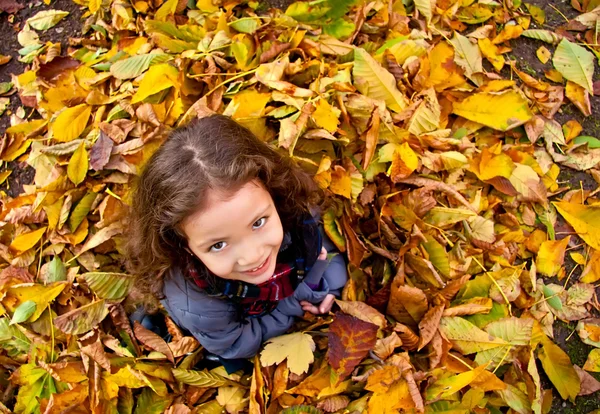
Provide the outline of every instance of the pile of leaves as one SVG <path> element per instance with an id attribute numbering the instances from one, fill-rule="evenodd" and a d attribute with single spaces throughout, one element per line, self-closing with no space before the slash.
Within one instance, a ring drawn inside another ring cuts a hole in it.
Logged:
<path id="1" fill-rule="evenodd" d="M 284 13 L 254 1 L 168 0 L 74 0 L 85 9 L 83 32 L 63 51 L 59 43 L 41 42 L 38 33 L 57 25 L 67 12 L 52 10 L 33 15 L 18 32 L 20 60 L 31 65 L 0 88 L 2 94 L 17 93 L 23 106 L 13 113 L 0 145 L 2 161 L 22 160 L 35 169 L 35 180 L 15 199 L 2 194 L 0 220 L 0 348 L 0 370 L 5 391 L 3 413 L 118 413 L 359 412 L 548 413 L 554 397 L 572 400 L 600 389 L 591 373 L 600 372 L 600 321 L 594 283 L 600 279 L 600 204 L 595 191 L 562 186 L 557 180 L 562 167 L 585 171 L 600 182 L 600 139 L 585 135 L 577 120 L 561 124 L 553 118 L 570 101 L 586 116 L 591 115 L 590 96 L 600 88 L 593 78 L 599 43 L 600 11 L 597 1 L 571 2 L 582 13 L 555 32 L 544 29 L 544 11 L 520 0 L 395 0 L 391 1 L 325 0 L 293 3 Z M 214 112 L 225 113 L 290 155 L 309 172 L 333 203 L 323 216 L 326 232 L 348 259 L 349 280 L 334 313 L 320 317 L 306 314 L 289 334 L 271 340 L 254 360 L 254 372 L 227 374 L 223 368 L 197 369 L 205 351 L 166 318 L 172 340 L 168 343 L 138 323 L 131 324 L 126 313 L 142 299 L 122 263 L 131 182 L 173 128 Z M 594 347 L 583 367 L 576 366 L 552 338 L 555 320 L 567 321 L 582 341 Z M 511 43 L 525 37 L 540 40 L 537 56 L 547 67 L 544 79 L 532 77 L 510 58 Z M 565 255 L 576 263 L 567 273 Z"/>

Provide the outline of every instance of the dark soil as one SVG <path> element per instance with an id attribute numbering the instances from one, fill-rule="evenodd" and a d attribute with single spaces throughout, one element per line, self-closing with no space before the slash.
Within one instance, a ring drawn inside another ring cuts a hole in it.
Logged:
<path id="1" fill-rule="evenodd" d="M 25 7 L 14 15 L 9 15 L 5 13 L 0 14 L 0 31 L 2 38 L 0 45 L 0 54 L 13 56 L 11 61 L 4 65 L 0 66 L 0 82 L 6 82 L 11 81 L 11 75 L 18 75 L 24 72 L 27 65 L 18 61 L 19 57 L 18 51 L 21 47 L 17 40 L 17 34 L 23 27 L 26 20 L 40 11 L 53 9 L 57 10 L 68 11 L 69 15 L 52 28 L 44 32 L 37 31 L 42 42 L 50 41 L 54 43 L 61 42 L 61 55 L 66 55 L 68 44 L 68 39 L 79 34 L 81 30 L 81 11 L 78 5 L 69 0 L 57 0 L 46 6 L 41 0 L 16 0 Z M 10 197 L 15 197 L 22 192 L 24 184 L 31 184 L 36 171 L 20 159 L 15 161 L 1 164 L 0 171 L 8 169 L 13 171 L 7 180 L 0 186 L 0 190 L 5 191 Z M 17 94 L 13 94 L 10 98 L 10 106 L 0 119 L 0 135 L 3 135 L 6 128 L 10 126 L 10 114 L 16 111 L 21 106 L 21 102 Z M 32 112 L 30 108 L 25 108 L 28 115 Z"/>

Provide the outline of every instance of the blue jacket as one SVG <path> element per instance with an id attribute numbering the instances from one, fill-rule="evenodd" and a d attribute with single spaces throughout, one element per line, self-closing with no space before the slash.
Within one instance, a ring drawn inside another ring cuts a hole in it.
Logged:
<path id="1" fill-rule="evenodd" d="M 256 354 L 264 341 L 285 333 L 294 322 L 295 318 L 304 315 L 300 302 L 304 300 L 316 304 L 320 303 L 329 292 L 338 297 L 347 280 L 346 262 L 341 254 L 337 254 L 330 260 L 317 260 L 302 282 L 296 288 L 293 295 L 280 301 L 276 308 L 268 314 L 239 321 L 239 312 L 236 304 L 230 300 L 209 295 L 197 286 L 194 281 L 185 276 L 180 269 L 174 268 L 166 278 L 163 291 L 165 296 L 162 303 L 171 318 L 181 327 L 189 331 L 205 349 L 225 359 L 248 358 Z M 323 237 L 323 245 L 329 253 L 336 252 L 335 246 L 327 237 Z M 319 291 L 313 291 L 308 285 L 319 285 Z"/>

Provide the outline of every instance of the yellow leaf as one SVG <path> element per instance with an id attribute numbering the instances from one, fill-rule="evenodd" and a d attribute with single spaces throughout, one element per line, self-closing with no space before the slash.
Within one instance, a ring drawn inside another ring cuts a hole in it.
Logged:
<path id="1" fill-rule="evenodd" d="M 310 365 L 314 360 L 313 352 L 315 348 L 315 343 L 310 335 L 300 332 L 284 335 L 270 339 L 261 354 L 260 358 L 262 366 L 268 366 L 280 363 L 287 358 L 287 365 L 291 372 L 295 374 L 300 375 L 308 371 Z"/>
<path id="2" fill-rule="evenodd" d="M 333 193 L 350 199 L 352 192 L 352 180 L 350 176 L 345 169 L 341 166 L 335 165 L 331 173 L 331 180 L 330 189 Z"/>
<path id="3" fill-rule="evenodd" d="M 580 282 L 585 283 L 594 283 L 600 279 L 600 251 L 594 249 L 593 251 L 587 263 L 588 264 L 583 263 L 585 267 L 581 275 Z M 582 263 L 576 262 L 580 264 Z"/>
<path id="4" fill-rule="evenodd" d="M 234 95 L 230 103 L 225 112 L 226 115 L 231 115 L 233 119 L 255 118 L 264 116 L 265 107 L 271 98 L 271 93 L 258 92 L 256 89 L 246 89 Z"/>
<path id="5" fill-rule="evenodd" d="M 88 6 L 89 10 L 91 13 L 95 13 L 100 9 L 102 2 L 102 0 L 89 0 Z"/>
<path id="6" fill-rule="evenodd" d="M 564 260 L 564 255 L 568 244 L 570 240 L 570 235 L 559 241 L 552 240 L 544 241 L 541 245 L 536 261 L 537 271 L 547 276 L 555 276 L 562 267 Z"/>
<path id="7" fill-rule="evenodd" d="M 67 169 L 67 173 L 68 177 L 75 185 L 79 185 L 85 178 L 87 174 L 89 166 L 88 155 L 83 142 L 73 154 L 69 162 Z"/>
<path id="8" fill-rule="evenodd" d="M 506 131 L 521 125 L 528 121 L 533 115 L 529 108 L 527 100 L 519 93 L 511 90 L 501 94 L 481 93 L 472 94 L 461 102 L 454 103 L 453 112 L 467 119 L 484 125 L 497 130 Z"/>
<path id="9" fill-rule="evenodd" d="M 240 387 L 231 387 L 219 387 L 218 392 L 216 399 L 219 404 L 226 409 L 227 413 L 237 413 L 243 410 L 245 405 L 248 403 L 248 399 L 244 398 L 247 389 Z"/>
<path id="10" fill-rule="evenodd" d="M 509 178 L 515 168 L 515 165 L 511 158 L 505 154 L 495 155 L 486 148 L 484 148 L 480 157 L 474 158 L 471 162 L 471 171 L 475 173 L 480 180 L 485 181 L 489 180 L 495 177 L 500 177 Z"/>
<path id="11" fill-rule="evenodd" d="M 574 368 L 568 355 L 558 346 L 546 337 L 542 341 L 542 346 L 538 354 L 544 370 L 556 388 L 563 399 L 569 398 L 573 402 L 580 390 L 580 380 L 578 375 Z"/>
<path id="12" fill-rule="evenodd" d="M 438 380 L 429 386 L 426 391 L 426 399 L 430 401 L 434 401 L 438 399 L 446 399 L 453 394 L 459 391 L 466 386 L 472 383 L 482 372 L 486 368 L 487 364 L 485 364 L 471 370 Z"/>
<path id="13" fill-rule="evenodd" d="M 153 66 L 147 71 L 142 80 L 136 93 L 133 97 L 131 103 L 134 104 L 143 101 L 148 97 L 171 87 L 179 85 L 178 77 L 180 72 L 173 66 L 167 63 L 166 63 Z"/>
<path id="14" fill-rule="evenodd" d="M 427 87 L 432 86 L 439 92 L 445 89 L 451 88 L 465 83 L 466 81 L 462 75 L 460 69 L 454 60 L 455 53 L 453 48 L 446 42 L 439 42 L 429 53 L 429 59 L 424 61 L 422 65 L 426 67 L 429 62 L 429 76 L 425 76 L 424 81 Z"/>
<path id="15" fill-rule="evenodd" d="M 415 135 L 419 135 L 439 129 L 441 113 L 441 107 L 438 101 L 435 90 L 432 87 L 423 92 L 423 100 L 416 108 L 408 124 L 408 131 Z"/>
<path id="16" fill-rule="evenodd" d="M 500 33 L 493 39 L 492 44 L 499 44 L 512 39 L 518 38 L 523 32 L 523 28 L 519 25 L 506 25 Z"/>
<path id="17" fill-rule="evenodd" d="M 551 56 L 552 56 L 550 51 L 546 48 L 546 47 L 542 46 L 537 49 L 536 54 L 539 60 L 544 64 L 546 64 L 549 60 Z"/>
<path id="18" fill-rule="evenodd" d="M 53 138 L 59 141 L 64 142 L 71 141 L 79 137 L 84 130 L 90 117 L 91 113 L 92 107 L 86 104 L 81 104 L 74 107 L 69 108 L 60 113 L 52 125 L 52 130 Z"/>
<path id="19" fill-rule="evenodd" d="M 393 383 L 385 393 L 375 393 L 369 400 L 367 414 L 388 414 L 397 413 L 398 409 L 409 410 L 415 406 L 410 393 L 407 381 L 403 379 L 401 379 Z"/>
<path id="20" fill-rule="evenodd" d="M 28 250 L 36 245 L 40 240 L 46 231 L 47 227 L 43 227 L 37 230 L 19 235 L 10 243 L 9 249 L 14 255 L 18 255 Z"/>
<path id="21" fill-rule="evenodd" d="M 563 217 L 574 229 L 583 240 L 589 245 L 596 250 L 600 250 L 600 205 L 595 205 L 591 206 L 566 202 L 562 201 L 553 203 L 557 210 Z"/>
<path id="22" fill-rule="evenodd" d="M 318 126 L 332 133 L 336 131 L 339 121 L 339 115 L 340 111 L 333 107 L 324 99 L 319 99 L 316 104 L 316 110 L 312 113 L 312 118 L 317 125 Z"/>
<path id="23" fill-rule="evenodd" d="M 498 71 L 502 70 L 505 63 L 505 59 L 500 53 L 500 49 L 487 38 L 483 38 L 478 40 L 479 47 L 484 57 L 492 64 L 494 68 Z"/>
<path id="24" fill-rule="evenodd" d="M 409 145 L 409 144 L 405 142 L 394 151 L 389 174 L 392 180 L 399 180 L 410 176 L 414 170 L 418 167 L 418 158 L 416 154 Z"/>
<path id="25" fill-rule="evenodd" d="M 60 282 L 57 282 L 46 286 L 39 284 L 35 284 L 31 283 L 11 286 L 7 291 L 7 296 L 14 299 L 14 301 L 9 300 L 4 302 L 7 308 L 12 312 L 21 304 L 32 299 L 37 305 L 35 310 L 28 320 L 31 322 L 35 322 L 47 308 L 47 307 L 64 289 L 68 284 Z"/>
<path id="26" fill-rule="evenodd" d="M 546 201 L 546 188 L 541 182 L 537 173 L 529 166 L 517 163 L 509 179 L 509 180 L 514 187 L 522 196 L 525 201 L 535 201 L 545 203 Z"/>
<path id="27" fill-rule="evenodd" d="M 169 15 L 173 15 L 175 12 L 177 8 L 179 0 L 166 0 L 162 5 L 157 11 L 155 15 L 155 19 L 158 20 L 165 20 Z"/>
<path id="28" fill-rule="evenodd" d="M 211 13 L 219 10 L 219 7 L 213 3 L 213 0 L 197 0 L 196 5 L 197 8 L 202 11 Z"/>
<path id="29" fill-rule="evenodd" d="M 354 50 L 354 57 L 355 61 L 353 69 L 353 74 L 356 84 L 357 89 L 365 95 L 374 99 L 383 100 L 390 109 L 395 112 L 399 112 L 407 106 L 408 101 L 405 95 L 399 91 L 396 85 L 396 81 L 392 74 L 381 66 L 365 49 L 359 47 Z"/>

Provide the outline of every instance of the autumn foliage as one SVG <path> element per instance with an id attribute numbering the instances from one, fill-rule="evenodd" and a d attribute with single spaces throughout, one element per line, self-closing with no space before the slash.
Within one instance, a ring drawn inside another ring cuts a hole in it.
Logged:
<path id="1" fill-rule="evenodd" d="M 0 87 L 1 94 L 17 93 L 23 106 L 12 113 L 0 147 L 2 161 L 23 161 L 35 169 L 35 177 L 15 199 L 2 194 L 0 253 L 0 371 L 9 390 L 0 411 L 20 413 L 276 413 L 363 412 L 548 413 L 553 399 L 572 400 L 600 389 L 600 384 L 590 373 L 600 372 L 600 320 L 594 283 L 600 280 L 600 207 L 596 190 L 567 187 L 557 179 L 562 168 L 585 171 L 599 183 L 600 140 L 585 134 L 577 120 L 559 123 L 554 116 L 570 102 L 586 116 L 593 114 L 589 97 L 600 89 L 594 75 L 600 13 L 597 2 L 573 0 L 580 14 L 555 32 L 545 29 L 542 9 L 520 1 L 419 0 L 391 1 L 326 0 L 294 3 L 285 11 L 267 8 L 255 1 L 111 0 L 73 0 L 84 8 L 84 32 L 74 35 L 67 51 L 57 43 L 39 41 L 39 33 L 59 24 L 67 13 L 55 9 L 35 14 L 18 32 L 21 60 L 30 67 Z M 133 179 L 174 127 L 215 112 L 227 114 L 288 154 L 311 174 L 333 203 L 322 216 L 327 234 L 348 258 L 349 280 L 332 315 L 305 315 L 289 334 L 270 340 L 253 361 L 253 372 L 202 369 L 204 350 L 166 317 L 170 342 L 128 318 L 127 312 L 144 300 L 123 262 L 128 207 Z M 553 341 L 556 320 L 568 323 L 579 340 L 593 347 L 583 367 L 574 365 L 566 352 Z M 537 59 L 547 66 L 544 78 L 535 78 L 510 57 L 511 44 L 525 38 L 537 40 Z M 0 98 L 3 111 L 8 98 Z"/>

